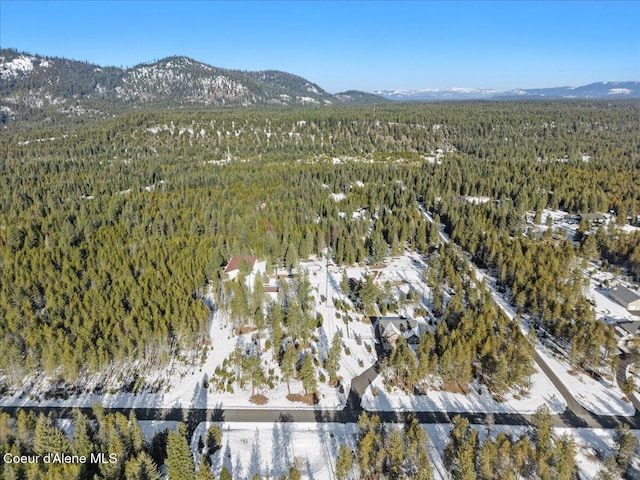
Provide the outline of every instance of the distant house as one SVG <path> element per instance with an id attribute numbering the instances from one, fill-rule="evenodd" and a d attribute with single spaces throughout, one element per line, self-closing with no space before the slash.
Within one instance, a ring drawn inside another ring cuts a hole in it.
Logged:
<path id="1" fill-rule="evenodd" d="M 419 341 L 419 335 L 418 322 L 414 319 L 399 317 L 377 317 L 372 319 L 376 324 L 375 329 L 376 335 L 381 343 L 384 351 L 391 351 L 401 336 L 403 336 L 409 345 L 416 345 Z"/>
<path id="2" fill-rule="evenodd" d="M 256 262 L 256 258 L 252 256 L 248 255 L 237 255 L 232 257 L 229 263 L 225 269 L 225 273 L 230 274 L 239 270 L 242 262 L 246 262 L 250 266 L 250 270 L 252 270 Z"/>
<path id="3" fill-rule="evenodd" d="M 589 223 L 593 225 L 600 225 L 606 222 L 606 216 L 602 213 L 596 212 L 594 213 L 588 213 L 579 215 L 580 219 L 580 220 L 584 220 Z"/>
<path id="4" fill-rule="evenodd" d="M 626 287 L 622 286 L 617 286 L 609 290 L 609 296 L 614 300 L 627 309 L 630 313 L 640 314 L 640 294 Z"/>

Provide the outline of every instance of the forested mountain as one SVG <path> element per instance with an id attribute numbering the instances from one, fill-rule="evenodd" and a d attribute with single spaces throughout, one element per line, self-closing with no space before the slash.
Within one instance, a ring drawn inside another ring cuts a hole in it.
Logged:
<path id="1" fill-rule="evenodd" d="M 350 92 L 334 95 L 328 93 L 319 86 L 299 76 L 274 70 L 250 72 L 217 68 L 186 57 L 175 56 L 125 69 L 116 67 L 103 67 L 85 62 L 27 54 L 10 49 L 1 49 L 0 54 L 0 105 L 3 126 L 11 125 L 12 120 L 47 120 L 49 124 L 71 118 L 104 117 L 109 114 L 131 108 L 152 107 L 174 108 L 191 106 L 312 105 L 328 105 L 387 101 L 381 97 L 361 92 Z"/>

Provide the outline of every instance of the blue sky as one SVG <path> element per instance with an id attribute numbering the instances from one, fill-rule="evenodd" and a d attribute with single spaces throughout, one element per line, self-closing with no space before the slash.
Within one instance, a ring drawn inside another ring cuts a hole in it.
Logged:
<path id="1" fill-rule="evenodd" d="M 581 1 L 538 1 L 454 2 L 420 1 L 397 2 L 371 1 L 308 2 L 299 0 L 276 2 L 170 1 L 108 2 L 0 0 L 0 46 L 51 56 L 62 56 L 104 65 L 131 66 L 172 55 L 185 55 L 218 67 L 247 70 L 278 69 L 303 76 L 331 92 L 353 89 L 365 90 L 464 87 L 506 89 L 581 85 L 597 81 L 640 80 L 640 1 L 615 2 Z"/>

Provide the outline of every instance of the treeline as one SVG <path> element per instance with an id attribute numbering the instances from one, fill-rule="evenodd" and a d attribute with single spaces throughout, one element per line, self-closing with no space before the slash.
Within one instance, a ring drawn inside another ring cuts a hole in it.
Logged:
<path id="1" fill-rule="evenodd" d="M 34 462 L 4 461 L 0 467 L 3 479 L 101 479 L 142 478 L 159 480 L 161 476 L 159 468 L 165 461 L 170 465 L 179 462 L 179 454 L 187 454 L 193 463 L 184 430 L 159 433 L 148 443 L 134 415 L 127 417 L 121 414 L 108 414 L 99 406 L 95 406 L 92 419 L 78 410 L 73 411 L 73 435 L 67 435 L 52 418 L 19 410 L 14 419 L 5 413 L 0 413 L 0 449 L 11 457 L 28 456 Z M 86 461 L 64 462 L 45 462 L 45 455 L 54 453 L 78 457 L 85 457 Z M 174 441 L 168 442 L 173 435 L 181 435 L 183 446 L 182 452 L 173 448 Z"/>
<path id="2" fill-rule="evenodd" d="M 552 429 L 552 419 L 546 407 L 542 407 L 533 415 L 531 431 L 519 437 L 511 436 L 501 432 L 497 434 L 495 440 L 490 438 L 480 441 L 478 430 L 473 428 L 468 420 L 460 416 L 454 416 L 448 442 L 444 451 L 444 462 L 452 479 L 467 480 L 477 479 L 481 480 L 526 478 L 534 480 L 571 480 L 577 477 L 575 440 L 568 434 L 554 440 Z"/>
<path id="3" fill-rule="evenodd" d="M 483 480 L 524 478 L 534 480 L 571 480 L 577 478 L 578 473 L 576 460 L 577 448 L 574 438 L 567 434 L 558 437 L 553 431 L 553 422 L 547 406 L 543 406 L 536 411 L 532 418 L 530 428 L 519 436 L 502 432 L 496 433 L 491 431 L 496 427 L 490 422 L 486 422 L 487 438 L 481 440 L 478 429 L 471 426 L 469 420 L 458 415 L 454 417 L 449 435 L 449 441 L 445 447 L 443 460 L 451 478 L 457 480 Z M 639 441 L 627 424 L 617 426 L 614 436 L 614 449 L 611 455 L 599 452 L 603 464 L 597 474 L 597 478 L 603 480 L 623 478 L 632 463 L 633 458 L 638 452 Z"/>

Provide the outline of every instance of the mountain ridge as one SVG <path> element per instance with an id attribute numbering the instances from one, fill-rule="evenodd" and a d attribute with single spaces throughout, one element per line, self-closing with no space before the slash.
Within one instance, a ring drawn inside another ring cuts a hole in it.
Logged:
<path id="1" fill-rule="evenodd" d="M 373 93 L 353 90 L 331 94 L 317 84 L 297 75 L 277 70 L 249 71 L 227 69 L 210 65 L 188 57 L 176 55 L 126 68 L 111 66 L 102 66 L 88 62 L 21 52 L 15 49 L 0 49 L 0 117 L 2 127 L 15 120 L 38 123 L 83 122 L 89 118 L 104 118 L 124 110 L 147 108 L 224 107 L 234 106 L 247 107 L 275 105 L 286 106 L 317 106 L 383 103 L 393 101 L 501 100 L 584 98 L 640 98 L 640 82 L 600 82 L 578 87 L 557 87 L 503 91 L 457 87 L 442 89 L 400 90 L 379 90 Z"/>
<path id="2" fill-rule="evenodd" d="M 269 70 L 253 72 L 220 68 L 183 56 L 171 56 L 149 63 L 141 63 L 129 68 L 107 67 L 87 62 L 20 52 L 14 49 L 0 49 L 0 112 L 4 126 L 11 119 L 24 118 L 54 121 L 52 117 L 105 117 L 122 109 L 159 107 L 163 108 L 245 106 L 280 105 L 284 106 L 307 105 L 311 106 L 338 105 L 361 103 L 383 103 L 389 101 L 371 93 L 352 91 L 332 95 L 316 84 L 300 76 L 276 70 Z"/>
<path id="3" fill-rule="evenodd" d="M 388 99 L 398 101 L 426 101 L 449 100 L 472 100 L 487 99 L 500 100 L 523 99 L 570 99 L 574 98 L 591 99 L 624 98 L 640 98 L 640 81 L 604 81 L 576 87 L 569 86 L 526 89 L 516 89 L 504 91 L 500 91 L 493 89 L 481 89 L 461 87 L 406 90 L 399 89 L 395 90 L 375 90 L 376 94 Z"/>

